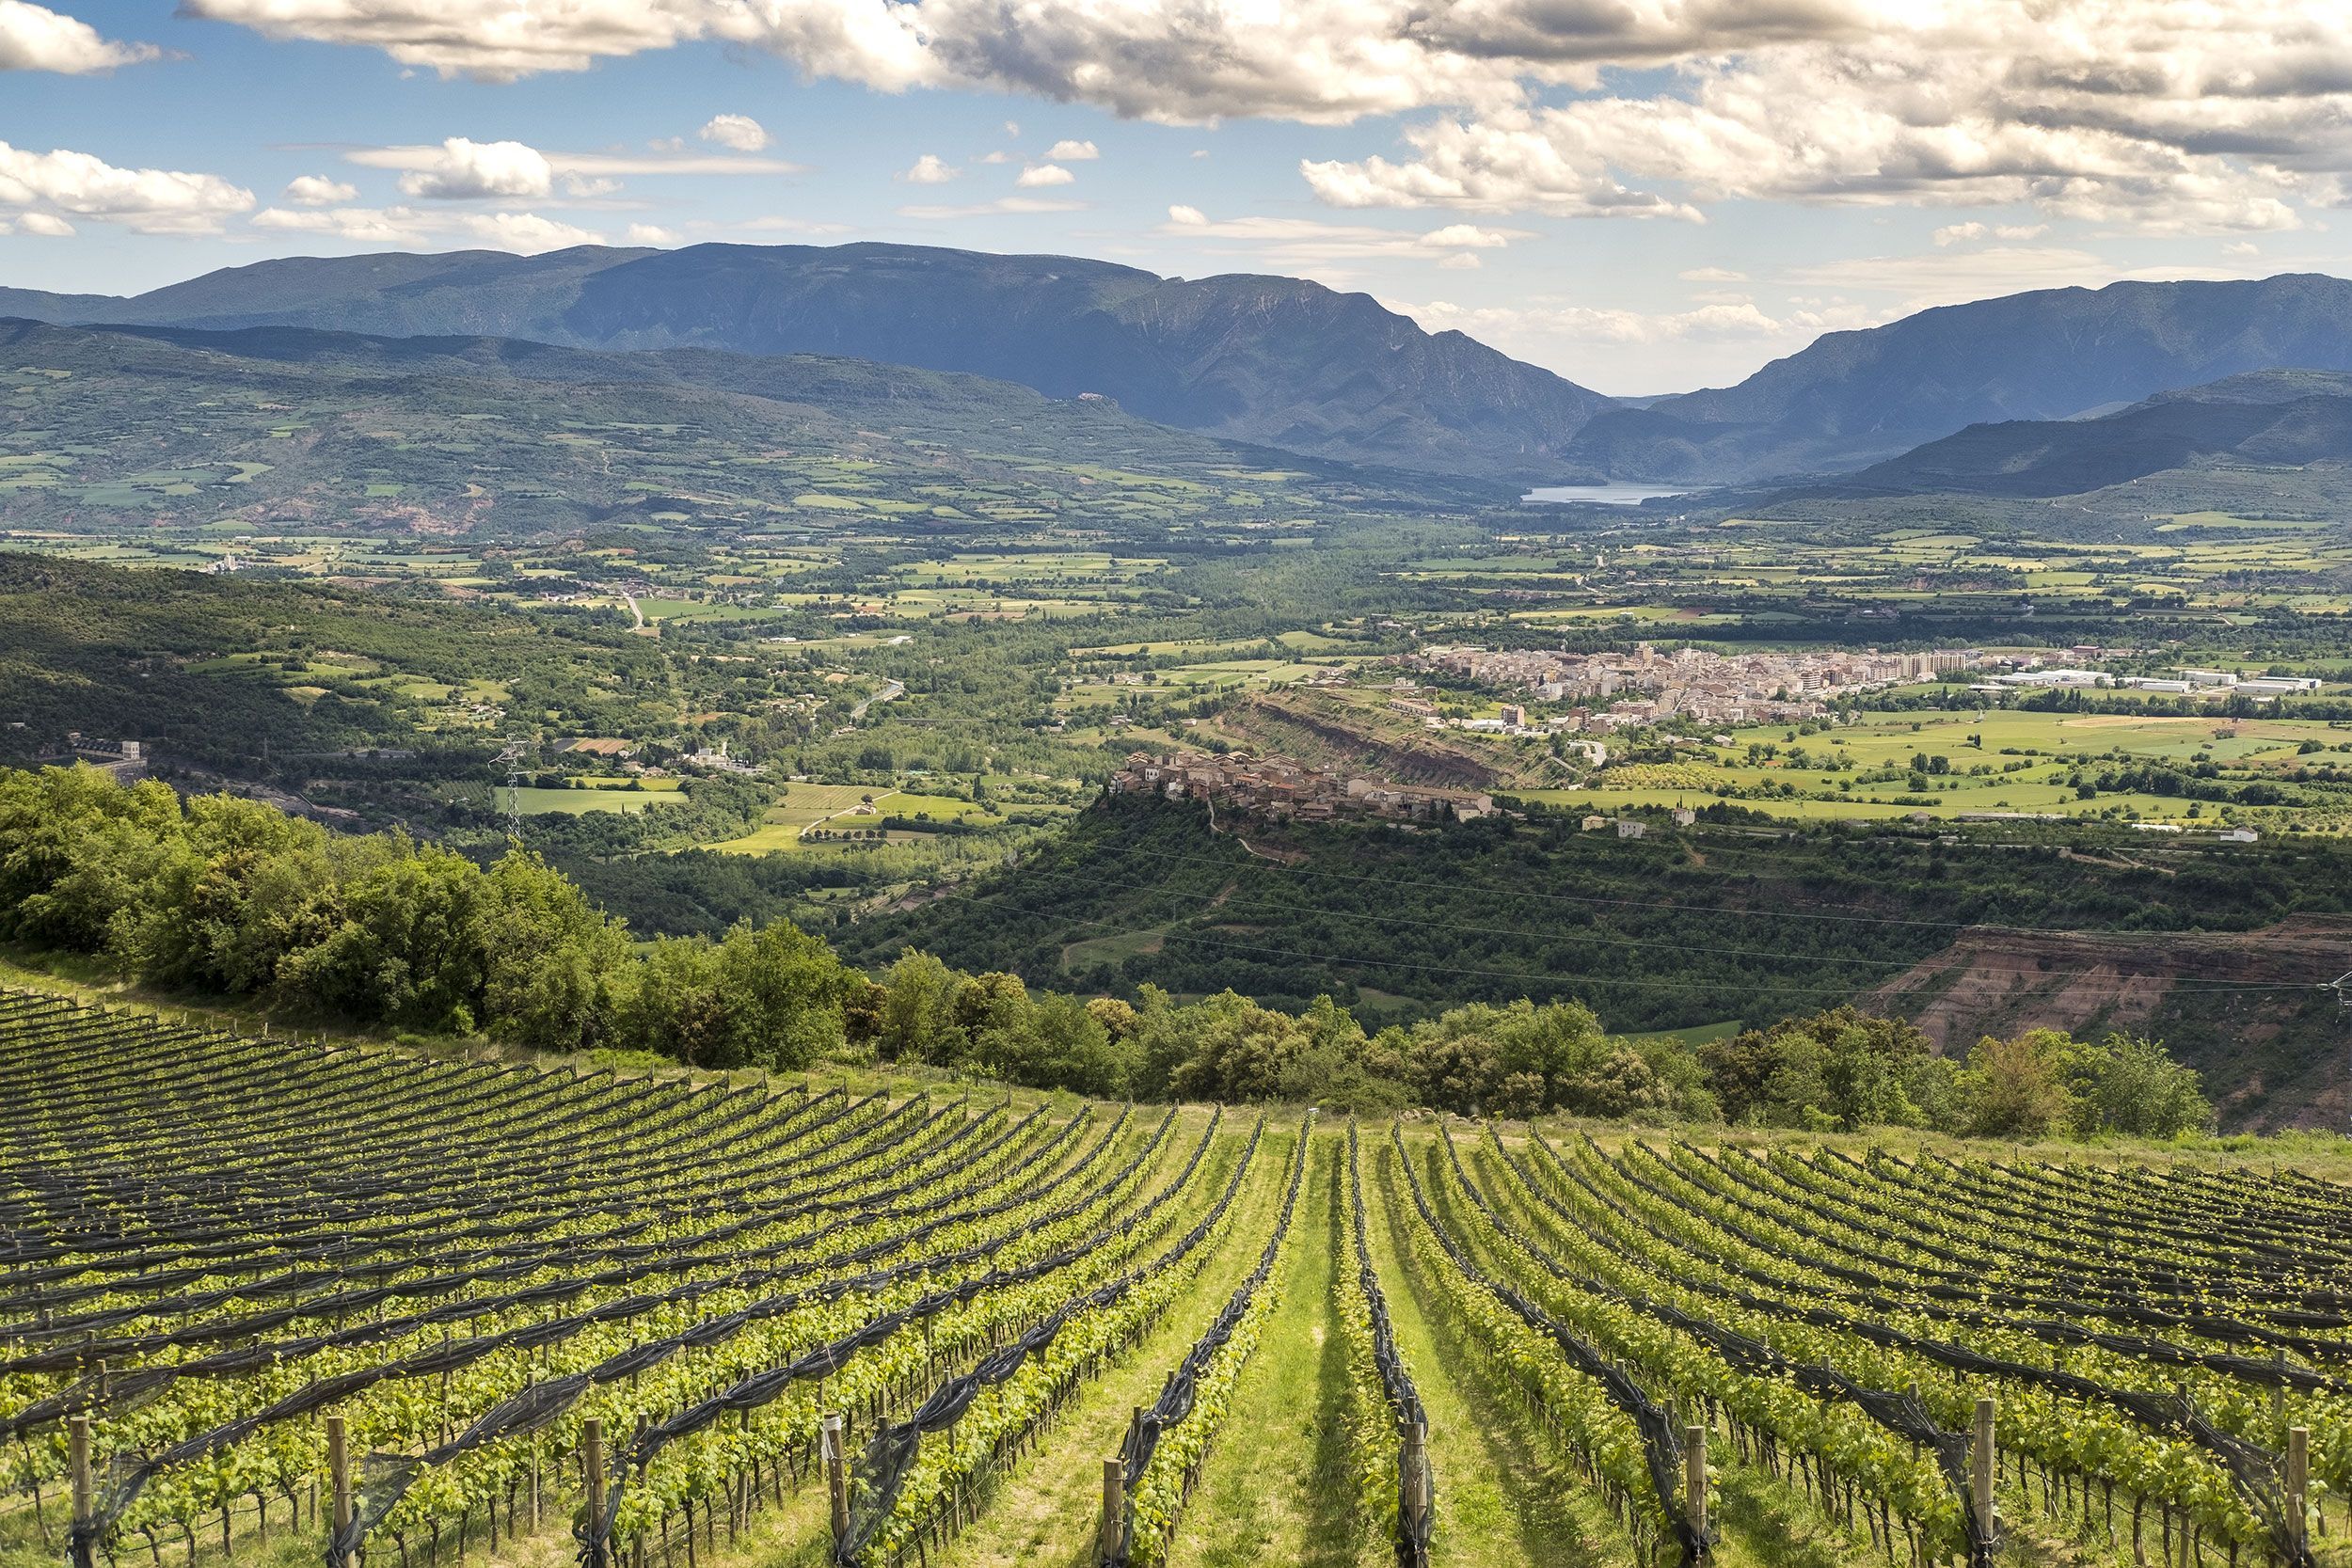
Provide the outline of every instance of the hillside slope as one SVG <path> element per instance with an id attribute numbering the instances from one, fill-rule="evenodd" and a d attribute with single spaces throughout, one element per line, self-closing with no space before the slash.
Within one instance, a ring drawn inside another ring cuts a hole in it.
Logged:
<path id="1" fill-rule="evenodd" d="M 2071 1019 L 2084 1028 L 2127 1027 L 2161 1035 L 2180 1055 L 2203 1067 L 2229 1126 L 2289 1122 L 2313 1085 L 2340 1081 L 2315 1057 L 2311 1021 L 2333 997 L 2309 983 L 2341 974 L 2348 919 L 2328 923 L 2340 934 L 2264 953 L 2261 929 L 2285 913 L 2352 915 L 2346 852 L 2334 845 L 2176 855 L 2155 863 L 2063 858 L 2055 850 L 1890 834 L 1796 836 L 1713 809 L 1689 829 L 1654 828 L 1639 841 L 1580 832 L 1574 819 L 1488 820 L 1411 834 L 1379 827 L 1210 823 L 1199 807 L 1108 797 L 1079 816 L 1063 839 L 950 896 L 830 933 L 848 957 L 872 966 L 917 947 L 964 968 L 1016 971 L 1031 983 L 1124 992 L 1147 982 L 1182 995 L 1232 989 L 1291 1008 L 1327 991 L 1371 1022 L 1426 1015 L 1465 1002 L 1574 998 L 1589 1004 L 1611 1029 L 1631 1033 L 1775 1019 L 1864 997 L 1899 1011 L 1926 1010 L 1947 987 L 1919 979 L 1954 970 L 1953 948 L 1982 927 L 2093 932 L 2087 942 L 2153 947 L 2178 941 L 2194 956 L 2232 942 L 2254 969 L 2188 958 L 2175 972 L 2199 976 L 2169 1012 L 2088 1007 Z M 2054 948 L 2031 977 L 2053 990 L 2113 962 L 2105 950 L 2076 964 Z M 1958 1050 L 2006 1016 L 1988 1008 L 1940 1031 Z M 2292 993 L 2223 990 L 2212 982 L 2279 974 L 2301 983 Z M 2196 929 L 2246 932 L 2232 938 L 2163 936 Z"/>
<path id="2" fill-rule="evenodd" d="M 1261 516 L 1270 493 L 1341 508 L 1472 504 L 1494 492 L 1429 476 L 1397 480 L 1156 425 L 1101 402 L 1056 400 L 1005 382 L 816 356 L 735 356 L 703 349 L 604 354 L 505 339 L 369 337 L 277 326 L 212 333 L 167 328 L 75 329 L 18 321 L 0 325 L 0 451 L 14 459 L 0 491 L 14 522 L 85 528 L 106 519 L 315 523 L 435 531 L 576 526 L 629 507 L 686 519 L 785 517 L 825 528 L 876 506 L 946 531 L 978 524 L 984 505 L 1018 505 L 1142 535 L 1183 497 L 1196 523 Z"/>
<path id="3" fill-rule="evenodd" d="M 2016 497 L 2071 496 L 2195 466 L 2224 464 L 2277 468 L 2352 462 L 2352 376 L 2319 372 L 2256 372 L 2203 387 L 2170 392 L 2099 418 L 2066 420 L 2025 420 L 1978 425 L 1864 470 L 1833 488 L 1835 492 L 1877 495 L 1934 491 Z"/>
<path id="4" fill-rule="evenodd" d="M 1974 931 L 1861 998 L 1866 1008 L 1907 1015 L 1948 1053 L 1963 1053 L 1978 1037 L 2048 1026 L 2089 1037 L 2114 1030 L 2165 1038 L 2181 1057 L 2204 1073 L 2225 1125 L 2268 1131 L 2288 1127 L 2343 1127 L 2352 1109 L 2344 1089 L 2345 1014 L 2331 992 L 2307 982 L 2341 962 L 2352 942 L 2352 920 L 2304 916 L 2249 932 L 2133 933 Z M 2220 982 L 2278 989 L 2229 990 Z"/>
<path id="5" fill-rule="evenodd" d="M 612 349 L 713 348 L 746 355 L 820 354 L 993 376 L 1065 399 L 1094 391 L 1146 419 L 1231 438 L 1343 460 L 1445 472 L 1559 478 L 1565 444 L 1610 400 L 1452 331 L 1433 335 L 1365 296 L 1291 277 L 1237 275 L 1185 281 L 1091 260 L 862 243 L 834 247 L 705 245 L 667 252 L 582 247 L 527 258 L 490 252 L 285 260 L 222 271 L 126 300 L 0 290 L 0 310 L 58 323 L 112 323 L 223 328 L 282 325 L 387 335 L 486 335 Z"/>
<path id="6" fill-rule="evenodd" d="M 1851 471 L 1979 423 L 2063 419 L 2249 372 L 2288 368 L 2352 372 L 2352 281 L 2307 273 L 2243 282 L 2123 282 L 2097 290 L 2049 290 L 1926 310 L 1882 327 L 1829 334 L 1730 388 L 1698 391 L 1597 415 L 1568 448 L 1569 460 L 1623 478 L 1690 483 L 1743 483 L 1785 476 Z"/>

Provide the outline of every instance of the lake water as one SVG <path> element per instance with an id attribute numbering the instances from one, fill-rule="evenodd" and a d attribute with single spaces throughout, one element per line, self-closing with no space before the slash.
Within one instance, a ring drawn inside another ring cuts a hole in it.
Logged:
<path id="1" fill-rule="evenodd" d="M 1611 482 L 1596 485 L 1567 485 L 1536 487 L 1522 496 L 1522 502 L 1564 502 L 1612 505 L 1633 505 L 1651 499 L 1670 497 L 1688 493 L 1677 490 L 1624 482 Z"/>

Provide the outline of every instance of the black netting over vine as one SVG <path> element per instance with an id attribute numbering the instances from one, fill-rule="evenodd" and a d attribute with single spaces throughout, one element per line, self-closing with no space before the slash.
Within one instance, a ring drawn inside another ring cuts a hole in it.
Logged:
<path id="1" fill-rule="evenodd" d="M 1680 1434 L 1668 1412 L 1649 1396 L 1631 1376 L 1504 1281 L 1491 1277 L 1469 1258 L 1433 1212 L 1397 1127 L 1391 1133 L 1418 1212 L 1462 1275 L 1492 1295 L 1527 1324 L 1552 1340 L 1572 1368 L 1598 1384 L 1612 1403 L 1632 1422 L 1641 1440 L 1646 1472 L 1661 1514 L 1666 1518 L 1685 1565 L 1696 1565 L 1707 1556 L 1714 1537 L 1699 1526 L 1680 1501 L 1683 1452 Z"/>
<path id="2" fill-rule="evenodd" d="M 310 1415 L 386 1381 L 437 1377 L 499 1354 L 556 1343 L 597 1323 L 624 1320 L 716 1291 L 749 1288 L 865 1261 L 917 1243 L 948 1225 L 982 1219 L 1035 1200 L 1035 1190 L 984 1207 L 938 1213 L 919 1228 L 834 1256 L 785 1268 L 736 1271 L 660 1292 L 613 1299 L 587 1311 L 532 1323 L 504 1333 L 442 1342 L 405 1357 L 322 1379 L 258 1412 L 215 1427 L 151 1456 L 119 1456 L 97 1493 L 91 1528 L 101 1541 L 155 1474 L 232 1447 L 268 1426 Z M 564 1404 L 596 1383 L 628 1375 L 684 1349 L 720 1342 L 747 1324 L 857 1289 L 874 1289 L 875 1275 L 821 1283 L 796 1294 L 771 1297 L 662 1339 L 628 1349 L 587 1372 L 531 1387 L 493 1411 L 460 1437 L 419 1460 L 379 1465 L 397 1494 L 404 1465 L 438 1463 L 514 1431 L 512 1406 L 516 1401 L 542 1402 L 548 1389 L 567 1390 Z M 846 1217 L 782 1246 L 788 1251 L 809 1251 L 822 1237 L 875 1218 L 874 1213 Z M 884 1283 L 918 1266 L 942 1266 L 937 1259 L 884 1272 Z M 1117 1126 L 1104 1132 L 1100 1150 L 1116 1134 Z M 1083 1118 L 1073 1117 L 1063 1136 Z M 881 1210 L 884 1216 L 908 1211 Z"/>
<path id="3" fill-rule="evenodd" d="M 2185 1396 L 2113 1387 L 2072 1371 L 1998 1357 L 1820 1307 L 1802 1306 L 1671 1274 L 1667 1276 L 1684 1288 L 1728 1302 L 1763 1316 L 1828 1329 L 1918 1356 L 1963 1374 L 2037 1386 L 2085 1402 L 2113 1407 L 2150 1433 L 2187 1441 L 2217 1460 L 2265 1530 L 2280 1561 L 2292 1568 L 2308 1568 L 2311 1556 L 2287 1505 L 2281 1464 L 2275 1453 L 2218 1429 Z M 2276 1372 L 2273 1363 L 2248 1361 L 2249 1373 Z M 1673 1196 L 1645 1187 L 1671 1204 Z"/>
<path id="4" fill-rule="evenodd" d="M 354 1552 L 420 1475 L 486 1444 L 535 1431 L 553 1421 L 594 1386 L 629 1378 L 682 1352 L 723 1342 L 751 1324 L 850 1293 L 875 1291 L 924 1271 L 968 1265 L 1006 1244 L 1002 1240 L 950 1254 L 914 1259 L 867 1275 L 825 1281 L 795 1293 L 766 1298 L 664 1338 L 628 1348 L 589 1370 L 528 1387 L 490 1411 L 455 1438 L 420 1456 L 373 1455 L 361 1463 L 371 1500 L 329 1546 L 330 1568 L 346 1568 Z M 987 1218 L 1036 1199 L 1035 1192 L 975 1210 L 942 1212 L 920 1227 L 792 1271 L 795 1275 L 863 1261 L 914 1245 L 946 1227 Z M 824 1376 L 870 1339 L 862 1329 L 853 1346 L 841 1339 L 795 1362 L 799 1376 Z M 1124 1111 L 1073 1169 L 1084 1169 L 1126 1124 L 1129 1113 Z M 757 1277 L 739 1275 L 695 1289 L 716 1289 L 754 1282 Z M 1090 1113 L 1083 1113 L 1065 1127 L 1064 1137 Z M 798 1378 L 779 1382 L 776 1392 Z M 1061 1147 L 1061 1136 L 1046 1147 Z"/>
<path id="5" fill-rule="evenodd" d="M 1234 1333 L 1270 1273 L 1289 1228 L 1304 1175 L 1313 1113 L 1310 1110 L 1278 1223 L 1251 1273 L 1238 1285 L 1212 1323 L 1168 1378 L 1156 1402 L 1132 1423 L 1120 1450 L 1122 1489 L 1131 1497 L 1148 1467 L 1164 1433 L 1186 1420 L 1194 1407 L 1199 1379 Z M 1132 1508 L 1120 1511 L 1121 1536 L 1102 1557 L 1106 1568 L 1124 1568 L 1134 1545 Z"/>
<path id="6" fill-rule="evenodd" d="M 943 1382 L 911 1416 L 878 1432 L 859 1459 L 850 1528 L 834 1543 L 834 1560 L 843 1568 L 855 1564 L 890 1515 L 924 1437 L 951 1428 L 983 1389 L 1010 1378 L 1033 1355 L 1047 1350 L 1070 1322 L 1086 1312 L 1111 1306 L 1154 1275 L 1175 1266 L 1198 1247 L 1231 1208 L 1253 1162 L 1267 1122 L 1262 1114 L 1224 1192 L 1207 1215 L 1172 1248 L 1142 1265 L 1063 1303 L 1052 1314 L 1012 1342 L 984 1357 L 971 1371 Z M 1194 1157 L 1196 1164 L 1208 1147 L 1206 1138 Z M 1162 1196 L 1171 1196 L 1182 1184 L 1172 1184 Z"/>
<path id="7" fill-rule="evenodd" d="M 1366 1212 L 1361 1185 L 1358 1125 L 1352 1116 L 1347 1129 L 1351 1220 L 1359 1290 L 1364 1296 L 1371 1323 L 1375 1361 L 1391 1411 L 1398 1422 L 1426 1429 L 1427 1418 L 1410 1372 L 1397 1348 L 1385 1295 L 1368 1246 Z M 1427 1568 L 1435 1518 L 1435 1485 L 1424 1465 L 1419 1477 L 1406 1473 L 1400 1451 L 1398 1484 L 1398 1550 L 1402 1568 Z M 1421 1496 L 1412 1496 L 1417 1482 Z"/>

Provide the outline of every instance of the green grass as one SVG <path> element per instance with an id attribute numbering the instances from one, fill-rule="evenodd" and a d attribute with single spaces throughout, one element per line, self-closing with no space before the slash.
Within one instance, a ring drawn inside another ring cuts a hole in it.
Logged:
<path id="1" fill-rule="evenodd" d="M 1622 1536 L 1565 1455 L 1547 1435 L 1501 1371 L 1468 1340 L 1451 1300 L 1462 1282 L 1436 1277 L 1409 1252 L 1404 1227 L 1419 1225 L 1386 1138 L 1367 1129 L 1361 1152 L 1370 1248 L 1387 1295 L 1399 1351 L 1415 1380 L 1429 1420 L 1429 1451 L 1438 1524 L 1432 1544 L 1434 1568 L 1499 1568 L 1521 1564 L 1572 1564 L 1629 1568 L 1633 1559 Z"/>
<path id="2" fill-rule="evenodd" d="M 1256 1353 L 1236 1381 L 1222 1437 L 1206 1458 L 1196 1490 L 1179 1522 L 1168 1558 L 1171 1568 L 1245 1568 L 1266 1563 L 1300 1564 L 1304 1568 L 1376 1568 L 1394 1561 L 1393 1548 L 1357 1515 L 1346 1414 L 1349 1372 L 1335 1270 L 1353 1248 L 1344 1229 L 1344 1132 L 1328 1128 L 1311 1140 L 1307 1174 L 1283 1254 L 1268 1283 L 1280 1296 L 1263 1326 Z"/>
<path id="3" fill-rule="evenodd" d="M 1087 1386 L 998 1490 L 991 1506 L 947 1547 L 929 1559 L 934 1568 L 1093 1568 L 1095 1533 L 1100 1517 L 1103 1459 L 1115 1457 L 1134 1409 L 1152 1403 L 1163 1383 L 1255 1261 L 1256 1244 L 1220 1244 L 1152 1330 Z M 1270 1126 L 1232 1211 L 1231 1237 L 1270 1236 L 1297 1134 L 1279 1122 Z M 1204 1164 L 1200 1187 L 1184 1209 L 1188 1216 L 1206 1210 L 1209 1192 L 1220 1191 L 1232 1171 L 1229 1158 L 1213 1153 Z M 1200 1122 L 1181 1116 L 1170 1148 L 1196 1142 Z M 1171 1174 L 1182 1155 L 1163 1154 L 1160 1171 Z M 1168 1233 L 1172 1239 L 1194 1222 L 1186 1216 Z M 1220 1147 L 1237 1151 L 1243 1140 L 1226 1137 Z M 1247 1440 L 1235 1428 L 1227 1436 Z"/>

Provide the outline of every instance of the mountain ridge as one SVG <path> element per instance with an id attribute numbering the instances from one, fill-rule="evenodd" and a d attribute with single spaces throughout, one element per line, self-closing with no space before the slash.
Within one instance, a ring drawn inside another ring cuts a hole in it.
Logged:
<path id="1" fill-rule="evenodd" d="M 2074 496 L 2163 473 L 2224 463 L 2280 469 L 2352 462 L 2352 374 L 2297 369 L 2244 373 L 2195 388 L 2168 389 L 2122 409 L 2090 418 L 1979 423 L 1822 487 L 1820 493 L 1867 495 L 1941 492 L 2019 498 Z"/>
<path id="2" fill-rule="evenodd" d="M 2100 289 L 2042 290 L 1923 310 L 1878 327 L 1829 333 L 1729 388 L 1702 389 L 1600 413 L 1581 430 L 1565 453 L 1570 462 L 1630 481 L 1735 484 L 1859 470 L 1977 424 L 2020 420 L 2053 420 L 2248 372 L 2285 368 L 2352 372 L 2352 281 L 2307 272 L 2243 281 L 2118 282 Z"/>
<path id="3" fill-rule="evenodd" d="M 0 312 L 65 325 L 174 325 L 220 330 L 279 325 L 387 336 L 497 336 L 600 351 L 706 347 L 751 355 L 821 354 L 989 376 L 1064 398 L 1095 391 L 1140 417 L 1201 434 L 1350 462 L 1470 475 L 1558 479 L 1565 470 L 1557 454 L 1608 398 L 1454 332 L 1432 334 L 1367 296 L 1273 275 L 1232 274 L 1190 281 L 1093 260 L 863 243 L 832 247 L 708 245 L 658 252 L 584 246 L 529 258 L 483 251 L 294 259 L 219 271 L 128 299 L 0 290 Z"/>

